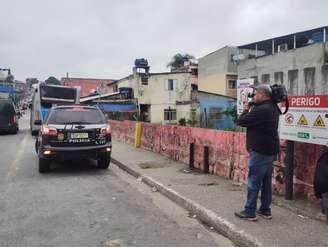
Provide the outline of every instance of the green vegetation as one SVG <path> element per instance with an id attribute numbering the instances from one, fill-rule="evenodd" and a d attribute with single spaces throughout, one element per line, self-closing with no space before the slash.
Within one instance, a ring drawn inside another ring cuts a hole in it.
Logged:
<path id="1" fill-rule="evenodd" d="M 56 78 L 52 76 L 49 77 L 49 78 L 45 80 L 46 85 L 47 84 L 56 85 L 60 85 L 60 81 Z"/>
<path id="2" fill-rule="evenodd" d="M 237 106 L 235 105 L 231 107 L 226 109 L 223 113 L 228 116 L 231 116 L 235 124 L 237 121 Z"/>
<path id="3" fill-rule="evenodd" d="M 189 61 L 192 59 L 194 59 L 194 56 L 186 53 L 187 54 L 185 54 L 178 53 L 174 55 L 171 60 L 167 65 L 167 67 L 171 68 L 171 72 L 173 70 L 181 70 L 185 69 L 184 62 Z"/>
<path id="4" fill-rule="evenodd" d="M 186 126 L 186 119 L 184 118 L 182 118 L 178 121 L 180 126 Z"/>

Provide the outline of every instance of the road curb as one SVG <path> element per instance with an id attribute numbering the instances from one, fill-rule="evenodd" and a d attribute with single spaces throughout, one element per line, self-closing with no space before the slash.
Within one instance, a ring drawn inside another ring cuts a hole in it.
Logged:
<path id="1" fill-rule="evenodd" d="M 196 215 L 199 220 L 205 224 L 212 227 L 221 234 L 228 238 L 232 241 L 237 245 L 241 247 L 257 247 L 264 246 L 260 242 L 250 235 L 241 230 L 236 229 L 235 225 L 231 223 L 225 219 L 221 217 L 214 212 L 183 196 L 177 192 L 148 176 L 143 175 L 124 164 L 114 158 L 111 158 L 111 162 L 121 169 L 133 176 L 142 180 L 146 184 L 151 187 L 155 187 L 157 190 L 159 192 L 171 200 L 184 208 L 193 214 Z"/>

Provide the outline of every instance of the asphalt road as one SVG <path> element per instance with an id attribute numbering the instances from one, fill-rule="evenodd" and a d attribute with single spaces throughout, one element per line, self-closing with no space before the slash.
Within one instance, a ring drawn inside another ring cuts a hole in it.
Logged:
<path id="1" fill-rule="evenodd" d="M 146 247 L 209 246 L 233 246 L 230 242 L 221 236 L 206 229 L 194 219 L 188 217 L 188 213 L 157 193 L 153 193 L 150 189 L 112 165 L 108 170 L 97 170 L 93 161 L 56 163 L 50 174 L 38 174 L 37 157 L 34 151 L 34 141 L 29 132 L 27 115 L 20 120 L 20 132 L 16 135 L 0 135 L 0 247 L 30 247 L 39 246 L 46 247 L 119 246 L 123 247 L 132 246 Z"/>

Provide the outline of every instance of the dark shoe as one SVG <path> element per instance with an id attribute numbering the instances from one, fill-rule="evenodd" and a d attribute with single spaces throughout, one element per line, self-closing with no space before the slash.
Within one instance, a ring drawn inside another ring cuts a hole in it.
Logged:
<path id="1" fill-rule="evenodd" d="M 236 216 L 242 219 L 243 219 L 254 222 L 255 221 L 257 221 L 257 217 L 254 215 L 255 216 L 251 215 L 249 215 L 244 211 L 240 211 L 242 212 L 236 212 L 234 213 L 235 215 Z"/>
<path id="2" fill-rule="evenodd" d="M 272 215 L 271 212 L 266 212 L 259 210 L 258 209 L 256 213 L 260 216 L 265 219 L 271 220 L 272 219 Z"/>

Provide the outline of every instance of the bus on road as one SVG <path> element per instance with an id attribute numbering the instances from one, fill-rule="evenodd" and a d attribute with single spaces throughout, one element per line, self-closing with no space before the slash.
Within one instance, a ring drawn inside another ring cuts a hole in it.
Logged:
<path id="1" fill-rule="evenodd" d="M 40 83 L 35 86 L 35 88 L 32 99 L 30 121 L 30 130 L 32 135 L 37 135 L 41 125 L 35 125 L 35 120 L 39 120 L 43 121 L 47 115 L 52 105 L 75 104 L 79 104 L 80 96 L 80 92 L 79 88 L 75 87 L 71 87 L 55 85 L 49 85 L 44 83 Z"/>

